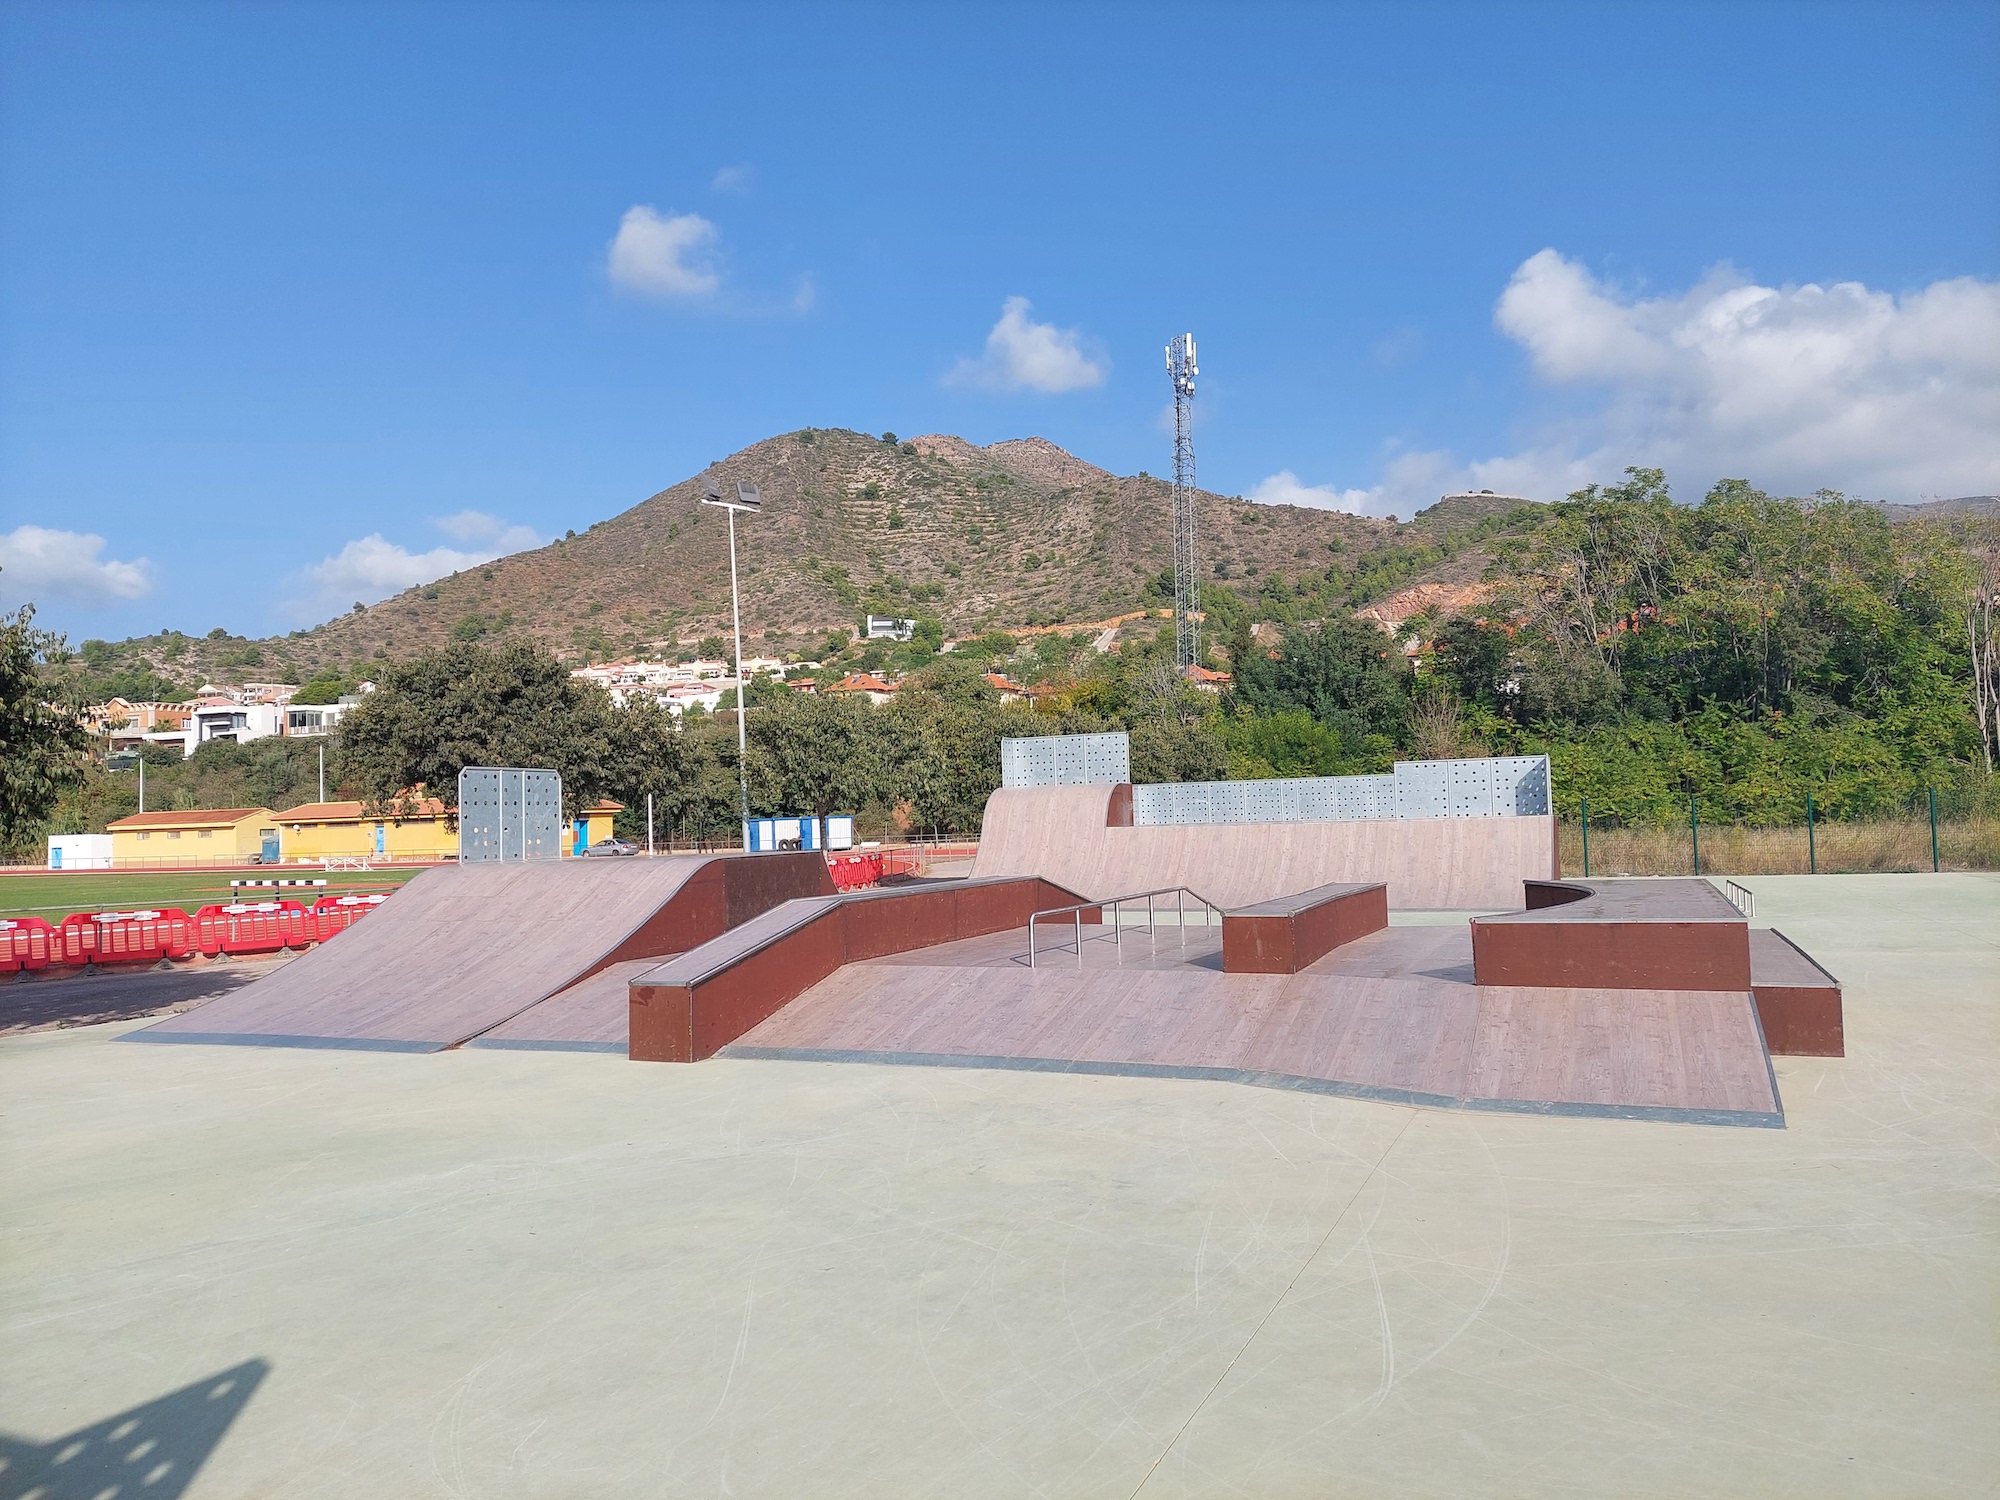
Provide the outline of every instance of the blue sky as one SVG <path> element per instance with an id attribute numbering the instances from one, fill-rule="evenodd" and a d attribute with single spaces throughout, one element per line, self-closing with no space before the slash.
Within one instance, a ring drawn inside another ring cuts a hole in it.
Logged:
<path id="1" fill-rule="evenodd" d="M 14 4 L 0 18 L 0 606 L 28 597 L 71 635 L 292 629 L 475 557 L 589 525 L 765 435 L 811 425 L 996 439 L 1037 433 L 1120 473 L 1167 467 L 1163 343 L 1185 328 L 1200 339 L 1199 477 L 1220 492 L 1402 515 L 1464 484 L 1549 498 L 1635 463 L 1661 463 L 1687 498 L 1724 473 L 1790 493 L 1827 486 L 1886 500 L 2000 491 L 2000 9 L 1990 5 L 805 7 Z"/>

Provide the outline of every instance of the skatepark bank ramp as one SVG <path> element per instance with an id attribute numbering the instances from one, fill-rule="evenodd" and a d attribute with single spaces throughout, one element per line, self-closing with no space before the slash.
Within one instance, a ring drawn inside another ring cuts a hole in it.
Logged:
<path id="1" fill-rule="evenodd" d="M 127 1036 L 132 1041 L 351 1048 L 422 1052 L 444 1050 L 482 1034 L 613 965 L 683 953 L 787 900 L 834 892 L 823 855 L 790 853 L 443 866 L 418 875 L 362 922 L 253 985 Z"/>

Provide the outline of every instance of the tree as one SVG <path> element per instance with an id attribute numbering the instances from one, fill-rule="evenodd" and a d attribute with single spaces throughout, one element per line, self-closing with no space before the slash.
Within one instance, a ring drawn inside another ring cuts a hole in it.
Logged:
<path id="1" fill-rule="evenodd" d="M 856 810 L 874 796 L 879 777 L 876 741 L 867 698 L 854 694 L 804 694 L 781 688 L 782 696 L 759 709 L 748 725 L 752 799 L 758 809 L 775 814 L 809 813 L 817 817 Z"/>
<path id="2" fill-rule="evenodd" d="M 496 649 L 460 642 L 383 670 L 377 689 L 343 719 L 336 733 L 338 773 L 378 802 L 390 802 L 415 786 L 453 801 L 459 771 L 467 766 L 551 767 L 562 774 L 566 814 L 601 798 L 626 777 L 632 755 L 629 719 L 620 719 L 605 691 L 576 677 L 544 647 L 513 641 Z"/>
<path id="3" fill-rule="evenodd" d="M 0 614 L 0 849 L 19 850 L 37 840 L 62 795 L 82 784 L 88 760 L 89 736 L 81 720 L 80 705 L 71 698 L 51 692 L 40 669 L 49 656 L 65 646 L 61 635 L 33 627 L 34 606 L 25 605 L 11 614 Z"/>
<path id="4" fill-rule="evenodd" d="M 1403 663 L 1393 641 L 1370 623 L 1347 615 L 1332 615 L 1322 621 L 1287 628 L 1275 657 L 1259 649 L 1247 649 L 1237 657 L 1233 688 L 1237 700 L 1259 714 L 1300 708 L 1341 734 L 1343 741 L 1357 753 L 1374 736 L 1396 743 L 1404 734 L 1407 700 L 1402 689 Z"/>

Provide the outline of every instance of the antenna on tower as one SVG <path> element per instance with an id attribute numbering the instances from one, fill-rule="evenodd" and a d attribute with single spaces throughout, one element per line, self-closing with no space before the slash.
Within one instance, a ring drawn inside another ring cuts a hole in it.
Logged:
<path id="1" fill-rule="evenodd" d="M 1190 332 L 1175 337 L 1166 349 L 1166 367 L 1172 383 L 1175 401 L 1175 435 L 1173 461 L 1173 511 L 1176 662 L 1184 673 L 1200 661 L 1199 582 L 1196 551 L 1198 519 L 1195 496 L 1195 465 L 1191 434 L 1192 401 L 1197 371 L 1195 340 Z"/>

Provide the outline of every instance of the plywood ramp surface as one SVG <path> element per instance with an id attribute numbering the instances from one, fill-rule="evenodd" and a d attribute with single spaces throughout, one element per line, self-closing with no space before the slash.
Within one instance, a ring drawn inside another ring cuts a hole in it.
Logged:
<path id="1" fill-rule="evenodd" d="M 631 980 L 659 966 L 664 958 L 654 956 L 615 962 L 565 988 L 465 1043 L 469 1046 L 537 1050 L 577 1050 L 625 1053 L 628 1045 Z"/>
<path id="2" fill-rule="evenodd" d="M 1470 984 L 1470 938 L 1463 928 L 1403 928 L 1364 937 L 1298 975 L 1228 975 L 1197 961 L 1169 967 L 1048 964 L 1031 970 L 998 954 L 1006 939 L 1025 956 L 1025 932 L 845 967 L 752 1031 L 722 1054 L 1039 1067 L 1214 1077 L 1441 1106 L 1610 1115 L 1726 1124 L 1779 1125 L 1782 1116 L 1748 994 L 1482 988 Z M 1089 941 L 1085 952 L 1096 960 L 1106 944 Z"/>
<path id="3" fill-rule="evenodd" d="M 359 923 L 253 985 L 130 1035 L 136 1039 L 373 1046 L 404 1050 L 436 1050 L 490 1029 L 614 959 L 620 946 L 714 861 L 713 856 L 443 867 L 421 873 Z"/>
<path id="4" fill-rule="evenodd" d="M 1385 882 L 1392 908 L 1507 910 L 1522 905 L 1522 882 L 1555 876 L 1554 827 L 1550 817 L 1466 818 L 1177 826 L 1105 827 L 1114 787 L 1002 788 L 988 802 L 974 872 L 978 876 L 1039 875 L 1095 900 L 1163 886 L 1186 885 L 1222 907 L 1246 906 L 1330 884 Z"/>

